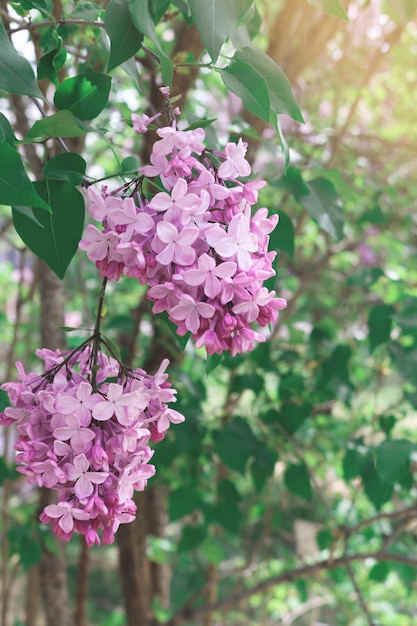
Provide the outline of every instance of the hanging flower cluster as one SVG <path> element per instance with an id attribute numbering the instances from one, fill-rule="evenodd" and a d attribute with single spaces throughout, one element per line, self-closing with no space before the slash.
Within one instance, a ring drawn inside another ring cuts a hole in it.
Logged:
<path id="1" fill-rule="evenodd" d="M 142 491 L 156 470 L 149 462 L 153 454 L 148 442 L 162 439 L 171 422 L 178 423 L 184 421 L 184 416 L 166 405 L 176 399 L 165 372 L 169 360 L 164 360 L 155 375 L 151 376 L 141 369 L 130 370 L 121 365 L 115 358 L 107 357 L 97 346 L 97 341 L 87 340 L 80 349 L 67 353 L 38 350 L 37 354 L 44 362 L 45 374 L 25 373 L 21 363 L 17 364 L 20 382 L 9 382 L 1 386 L 8 394 L 13 405 L 0 414 L 0 424 L 6 425 L 15 424 L 19 433 L 15 448 L 17 452 L 18 471 L 25 475 L 30 484 L 56 489 L 59 495 L 58 503 L 46 506 L 40 517 L 42 522 L 52 522 L 52 530 L 67 542 L 75 531 L 84 535 L 88 545 L 100 544 L 99 529 L 103 543 L 112 543 L 119 524 L 133 521 L 137 507 L 132 499 L 134 490 Z"/>
<path id="2" fill-rule="evenodd" d="M 104 276 L 117 281 L 121 275 L 135 277 L 143 284 L 149 285 L 148 298 L 154 302 L 153 313 L 167 312 L 179 335 L 190 332 L 198 348 L 204 346 L 209 354 L 230 350 L 232 355 L 253 349 L 255 343 L 265 339 L 252 325 L 265 326 L 278 320 L 278 311 L 286 307 L 285 300 L 263 286 L 264 281 L 275 274 L 272 265 L 276 252 L 268 252 L 269 234 L 279 221 L 276 213 L 269 218 L 267 208 L 259 208 L 252 217 L 251 211 L 258 199 L 258 190 L 264 186 L 265 181 L 240 182 L 237 177 L 247 177 L 252 171 L 246 157 L 247 144 L 240 139 L 238 143 L 226 143 L 224 153 L 211 153 L 204 146 L 205 132 L 202 128 L 185 131 L 178 130 L 174 125 L 157 129 L 158 140 L 154 144 L 149 164 L 139 169 L 142 175 L 131 195 L 126 197 L 128 185 L 110 194 L 104 186 L 101 193 L 91 187 L 87 190 L 91 201 L 89 211 L 95 220 L 102 223 L 102 229 L 88 225 L 80 245 Z M 155 118 L 133 115 L 133 127 L 136 132 L 146 132 L 148 124 Z M 145 178 L 154 179 L 147 184 L 162 189 L 148 198 L 143 191 Z"/>

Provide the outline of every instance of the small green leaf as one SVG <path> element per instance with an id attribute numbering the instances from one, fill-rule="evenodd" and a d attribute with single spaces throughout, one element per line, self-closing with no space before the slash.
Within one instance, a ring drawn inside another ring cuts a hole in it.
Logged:
<path id="1" fill-rule="evenodd" d="M 210 354 L 212 355 L 207 355 L 206 368 L 206 374 L 208 375 L 222 363 L 223 359 L 223 355 L 221 354 Z"/>
<path id="2" fill-rule="evenodd" d="M 262 75 L 254 68 L 247 63 L 242 61 L 236 61 L 224 69 L 218 70 L 226 86 L 236 95 L 241 98 L 243 106 L 250 112 L 256 115 L 268 123 L 270 119 L 270 101 L 269 94 L 266 82 Z"/>
<path id="3" fill-rule="evenodd" d="M 303 499 L 308 500 L 312 500 L 312 489 L 309 474 L 307 468 L 304 464 L 289 464 L 285 472 L 284 479 L 286 487 L 295 495 Z"/>
<path id="4" fill-rule="evenodd" d="M 183 516 L 191 514 L 194 510 L 198 508 L 201 502 L 201 499 L 198 493 L 187 487 L 181 487 L 168 494 L 168 504 L 169 518 L 171 522 L 175 521 Z"/>
<path id="5" fill-rule="evenodd" d="M 395 312 L 394 308 L 390 305 L 381 304 L 379 305 L 375 305 L 371 310 L 368 317 L 368 321 L 369 335 L 368 335 L 371 352 L 379 345 L 387 342 L 390 338 L 392 326 L 392 316 Z"/>
<path id="6" fill-rule="evenodd" d="M 10 404 L 9 397 L 6 391 L 2 389 L 0 389 L 0 411 L 3 412 L 5 408 L 6 408 L 11 405 Z"/>
<path id="7" fill-rule="evenodd" d="M 299 202 L 305 207 L 308 212 L 324 231 L 328 233 L 335 241 L 340 241 L 344 235 L 344 225 L 342 213 L 342 205 L 341 200 L 334 186 L 329 180 L 320 177 L 307 182 L 306 185 L 309 191 L 309 195 L 303 195 L 298 198 Z"/>
<path id="8" fill-rule="evenodd" d="M 415 13 L 417 8 L 416 4 L 416 0 L 385 0 L 384 5 L 384 10 L 395 22 L 401 26 L 406 26 Z"/>
<path id="9" fill-rule="evenodd" d="M 70 111 L 64 110 L 56 113 L 50 116 L 46 116 L 40 120 L 36 121 L 29 131 L 26 136 L 28 140 L 39 139 L 44 139 L 50 137 L 75 137 L 84 135 L 89 132 L 94 131 L 92 127 L 78 119 Z"/>
<path id="10" fill-rule="evenodd" d="M 111 85 L 111 77 L 105 74 L 94 72 L 88 72 L 64 80 L 58 87 L 54 96 L 54 103 L 57 108 L 61 110 L 69 110 L 74 116 L 83 121 L 95 119 L 103 109 L 107 103 Z"/>
<path id="11" fill-rule="evenodd" d="M 133 25 L 129 9 L 130 0 L 110 0 L 106 6 L 105 17 L 105 28 L 110 40 L 110 55 L 108 63 L 108 72 L 134 56 L 141 46 L 143 41 L 143 34 Z"/>
<path id="12" fill-rule="evenodd" d="M 78 190 L 65 181 L 46 179 L 35 183 L 36 190 L 42 198 L 48 201 L 52 209 L 52 215 L 34 208 L 33 211 L 42 228 L 20 212 L 13 210 L 13 220 L 15 228 L 22 239 L 32 251 L 46 262 L 59 278 L 63 278 L 66 270 L 77 249 L 84 225 L 84 198 Z"/>
<path id="13" fill-rule="evenodd" d="M 17 53 L 12 44 L 2 23 L 0 21 L 0 47 L 1 51 L 0 60 L 0 89 L 12 94 L 25 95 L 39 98 L 45 100 L 45 99 L 37 84 L 34 73 L 30 64 L 27 60 Z"/>
<path id="14" fill-rule="evenodd" d="M 221 430 L 213 431 L 214 450 L 224 464 L 234 470 L 243 474 L 245 471 L 246 465 L 250 457 L 256 454 L 259 446 L 259 442 L 254 435 L 247 422 L 240 417 L 236 417 L 232 422 L 228 422 Z"/>
<path id="15" fill-rule="evenodd" d="M 369 573 L 369 580 L 380 582 L 385 581 L 389 574 L 391 570 L 389 564 L 386 562 L 380 562 L 373 565 Z"/>
<path id="16" fill-rule="evenodd" d="M 279 211 L 279 223 L 270 235 L 270 250 L 281 250 L 291 259 L 293 258 L 295 246 L 295 230 L 291 219 L 284 211 Z"/>
<path id="17" fill-rule="evenodd" d="M 190 551 L 194 549 L 200 545 L 205 539 L 207 535 L 207 527 L 202 525 L 195 525 L 193 526 L 189 525 L 183 527 L 182 534 L 178 544 L 178 552 Z"/>
<path id="18" fill-rule="evenodd" d="M 376 449 L 376 469 L 382 482 L 389 484 L 400 482 L 406 478 L 410 471 L 410 455 L 415 450 L 415 446 L 411 441 L 404 439 L 395 439 L 382 442 Z"/>
<path id="19" fill-rule="evenodd" d="M 193 21 L 199 32 L 202 40 L 213 62 L 216 62 L 221 48 L 223 44 L 228 38 L 233 29 L 238 26 L 240 22 L 248 12 L 254 0 L 189 0 L 189 5 Z"/>
<path id="20" fill-rule="evenodd" d="M 382 481 L 375 467 L 374 461 L 372 457 L 369 456 L 361 472 L 362 480 L 365 492 L 368 498 L 377 509 L 380 509 L 383 504 L 390 500 L 393 490 L 393 485 Z"/>
<path id="21" fill-rule="evenodd" d="M 344 21 L 349 22 L 349 18 L 342 4 L 341 0 L 308 0 L 309 4 L 323 11 Z"/>
<path id="22" fill-rule="evenodd" d="M 363 470 L 369 458 L 369 450 L 364 446 L 357 446 L 359 447 L 348 448 L 343 460 L 343 474 L 346 481 L 349 481 L 357 477 L 362 475 Z"/>
<path id="23" fill-rule="evenodd" d="M 121 171 L 123 174 L 130 173 L 137 173 L 140 166 L 140 163 L 137 158 L 133 156 L 130 156 L 123 159 L 121 165 Z"/>
<path id="24" fill-rule="evenodd" d="M 303 117 L 294 97 L 290 82 L 281 68 L 274 62 L 272 58 L 260 50 L 250 46 L 246 46 L 235 53 L 234 60 L 246 63 L 260 74 L 266 83 L 269 95 L 270 105 L 273 111 L 277 114 L 287 114 L 297 121 L 304 122 Z"/>
<path id="25" fill-rule="evenodd" d="M 86 168 L 86 161 L 77 153 L 68 152 L 64 153 L 60 153 L 51 158 L 46 164 L 43 171 L 44 176 L 49 178 L 66 180 L 66 181 L 75 186 L 81 184 Z"/>
<path id="26" fill-rule="evenodd" d="M 120 364 L 122 360 L 120 348 L 113 340 L 108 337 L 104 335 L 101 335 L 102 339 L 102 343 L 106 346 L 110 353 L 112 357 L 116 359 Z"/>
<path id="27" fill-rule="evenodd" d="M 27 176 L 22 160 L 18 152 L 8 143 L 2 143 L 0 146 L 0 160 L 1 164 L 0 173 L 0 204 L 14 206 L 12 205 L 35 206 L 50 211 L 50 207 L 38 194 L 33 184 Z"/>
<path id="28" fill-rule="evenodd" d="M 169 329 L 177 344 L 179 349 L 183 352 L 190 338 L 190 332 L 183 336 L 177 335 L 177 325 L 169 320 L 168 315 L 166 311 L 163 312 L 159 313 L 158 312 L 157 316 Z"/>
<path id="29" fill-rule="evenodd" d="M 14 147 L 16 140 L 13 130 L 6 116 L 2 113 L 0 113 L 0 143 L 7 143 Z"/>
<path id="30" fill-rule="evenodd" d="M 172 84 L 172 79 L 174 64 L 164 51 L 159 38 L 156 32 L 154 20 L 147 0 L 131 0 L 129 8 L 132 21 L 137 30 L 145 35 L 154 43 L 159 54 L 159 58 L 161 66 L 162 78 L 164 85 L 170 87 Z"/>

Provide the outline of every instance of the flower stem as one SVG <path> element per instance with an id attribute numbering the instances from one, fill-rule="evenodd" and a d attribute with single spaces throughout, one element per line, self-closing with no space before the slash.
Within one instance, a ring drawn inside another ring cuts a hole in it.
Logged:
<path id="1" fill-rule="evenodd" d="M 93 334 L 92 363 L 91 371 L 92 373 L 92 379 L 91 383 L 94 390 L 96 390 L 97 386 L 96 381 L 96 376 L 99 368 L 98 363 L 98 356 L 101 340 L 100 328 L 102 316 L 103 307 L 104 303 L 105 291 L 107 283 L 107 277 L 104 277 L 102 281 L 99 297 L 97 308 L 96 320 L 94 329 Z"/>

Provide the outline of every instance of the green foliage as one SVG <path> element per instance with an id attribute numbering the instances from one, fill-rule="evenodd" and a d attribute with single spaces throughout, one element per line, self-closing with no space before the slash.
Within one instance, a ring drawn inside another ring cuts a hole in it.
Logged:
<path id="1" fill-rule="evenodd" d="M 0 89 L 9 93 L 26 95 L 44 99 L 44 97 L 37 84 L 31 65 L 27 60 L 17 53 L 11 44 L 6 31 L 2 23 L 0 23 L 0 47 L 1 51 L 0 64 Z"/>
<path id="2" fill-rule="evenodd" d="M 247 16 L 252 4 L 253 0 L 207 0 L 203 3 L 198 0 L 189 0 L 189 4 L 192 18 L 199 32 L 205 46 L 213 62 L 217 61 L 222 46 L 228 38 L 235 26 Z"/>
<path id="3" fill-rule="evenodd" d="M 48 178 L 64 180 L 73 185 L 76 186 L 81 184 L 86 168 L 86 162 L 78 153 L 65 152 L 56 155 L 46 162 L 43 172 L 44 176 Z"/>
<path id="4" fill-rule="evenodd" d="M 345 21 L 349 21 L 348 17 L 341 1 L 342 0 L 307 0 L 311 5 L 319 8 L 325 12 L 336 17 Z"/>
<path id="5" fill-rule="evenodd" d="M 18 206 L 32 206 L 41 208 L 50 211 L 49 205 L 37 192 L 36 188 L 27 175 L 23 162 L 18 152 L 8 143 L 5 142 L 0 144 L 0 160 L 2 164 L 0 172 L 0 203 L 5 205 Z"/>
<path id="6" fill-rule="evenodd" d="M 37 223 L 19 211 L 13 210 L 13 219 L 14 225 L 21 238 L 35 254 L 44 260 L 61 280 L 77 249 L 84 225 L 84 201 L 82 196 L 76 188 L 64 180 L 45 179 L 34 183 L 36 190 L 52 209 L 52 213 L 47 213 L 33 207 L 33 213 L 36 219 Z"/>
<path id="7" fill-rule="evenodd" d="M 131 18 L 129 8 L 130 2 L 127 0 L 110 0 L 106 7 L 105 16 L 105 21 L 106 31 L 110 39 L 110 55 L 108 63 L 108 71 L 112 70 L 133 56 L 141 47 L 143 40 L 143 35 L 134 25 Z"/>
<path id="8" fill-rule="evenodd" d="M 107 75 L 94 72 L 89 72 L 84 74 L 80 74 L 75 77 L 64 80 L 58 87 L 54 96 L 54 103 L 58 110 L 68 110 L 81 121 L 91 120 L 98 116 L 107 103 L 111 85 L 111 77 Z"/>

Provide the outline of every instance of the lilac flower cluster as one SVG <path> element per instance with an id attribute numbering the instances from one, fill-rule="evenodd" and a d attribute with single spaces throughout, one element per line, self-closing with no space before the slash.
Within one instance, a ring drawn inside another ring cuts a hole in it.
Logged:
<path id="1" fill-rule="evenodd" d="M 275 274 L 272 263 L 277 253 L 268 251 L 269 235 L 279 221 L 276 213 L 269 218 L 267 208 L 259 208 L 252 217 L 252 207 L 258 201 L 258 190 L 264 186 L 264 181 L 240 182 L 237 177 L 247 177 L 252 171 L 246 157 L 247 144 L 240 139 L 238 143 L 227 143 L 223 153 L 210 153 L 204 145 L 205 131 L 201 128 L 181 132 L 174 125 L 157 129 L 158 140 L 154 143 L 149 165 L 140 168 L 141 175 L 131 196 L 126 197 L 127 186 L 110 194 L 105 187 L 101 193 L 91 187 L 87 190 L 91 201 L 89 209 L 93 218 L 102 224 L 102 229 L 88 225 L 80 245 L 104 276 L 111 280 L 118 280 L 121 275 L 135 277 L 143 284 L 149 285 L 148 297 L 153 303 L 153 313 L 167 312 L 179 335 L 191 333 L 197 347 L 204 346 L 209 354 L 230 350 L 232 355 L 253 349 L 255 343 L 266 339 L 252 327 L 253 322 L 263 327 L 278 320 L 278 311 L 286 307 L 286 301 L 264 287 L 264 281 Z M 132 125 L 137 132 L 145 132 L 152 119 L 135 115 Z M 147 197 L 143 191 L 145 178 L 152 179 L 148 184 L 164 189 Z"/>
<path id="2" fill-rule="evenodd" d="M 132 498 L 134 490 L 143 490 L 156 469 L 149 462 L 153 454 L 148 442 L 162 439 L 171 422 L 180 424 L 184 419 L 183 415 L 166 405 L 176 399 L 165 372 L 169 360 L 164 360 L 155 375 L 151 376 L 141 369 L 130 370 L 120 365 L 116 359 L 109 357 L 86 342 L 79 350 L 67 353 L 38 350 L 37 355 L 44 361 L 45 374 L 26 373 L 21 363 L 17 363 L 20 382 L 6 382 L 2 387 L 9 395 L 12 405 L 0 413 L 0 425 L 17 425 L 18 437 L 15 446 L 18 469 L 31 484 L 58 490 L 59 503 L 46 506 L 40 517 L 42 522 L 52 522 L 52 529 L 62 539 L 69 541 L 74 531 L 84 534 L 88 545 L 113 542 L 115 533 L 120 524 L 133 521 L 137 507 Z"/>

